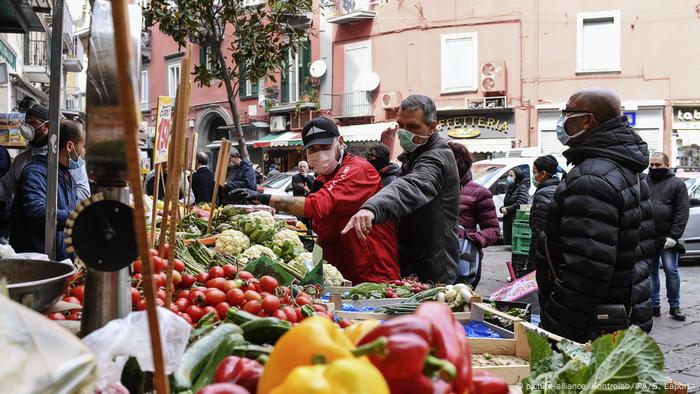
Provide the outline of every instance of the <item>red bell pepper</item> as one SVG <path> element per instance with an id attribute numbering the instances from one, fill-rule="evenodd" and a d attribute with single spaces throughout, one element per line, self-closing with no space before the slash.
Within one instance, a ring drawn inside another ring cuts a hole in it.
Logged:
<path id="1" fill-rule="evenodd" d="M 486 372 L 480 372 L 474 374 L 473 379 L 473 390 L 475 393 L 486 394 L 508 394 L 510 390 L 507 383 L 503 380 L 499 378 L 492 376 Z"/>
<path id="2" fill-rule="evenodd" d="M 251 392 L 255 392 L 258 384 L 258 381 L 263 371 L 263 366 L 255 360 L 233 356 L 228 356 L 222 360 L 217 369 L 214 376 L 213 383 L 234 383 L 245 388 Z"/>
<path id="3" fill-rule="evenodd" d="M 230 383 L 216 383 L 205 386 L 198 391 L 197 390 L 197 394 L 251 394 L 251 392 L 244 388 L 236 384 Z"/>

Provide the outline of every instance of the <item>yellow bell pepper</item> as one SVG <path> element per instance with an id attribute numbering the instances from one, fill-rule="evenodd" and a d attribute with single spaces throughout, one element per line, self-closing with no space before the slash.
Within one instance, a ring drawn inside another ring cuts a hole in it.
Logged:
<path id="1" fill-rule="evenodd" d="M 327 365 L 321 365 L 301 366 L 294 369 L 281 384 L 273 389 L 270 394 L 390 394 L 389 388 L 381 373 L 365 357 L 360 358 L 345 358 L 339 359 Z"/>
<path id="2" fill-rule="evenodd" d="M 357 345 L 358 342 L 369 332 L 380 325 L 379 320 L 369 319 L 354 324 L 344 329 L 344 333 L 353 344 Z"/>
<path id="3" fill-rule="evenodd" d="M 354 357 L 351 351 L 354 347 L 351 341 L 343 334 L 342 330 L 337 327 L 326 317 L 310 317 L 287 332 L 278 340 L 266 364 L 258 385 L 257 394 L 267 394 L 282 383 L 289 374 L 297 367 L 312 365 L 312 359 L 322 356 L 328 364 L 338 359 Z"/>

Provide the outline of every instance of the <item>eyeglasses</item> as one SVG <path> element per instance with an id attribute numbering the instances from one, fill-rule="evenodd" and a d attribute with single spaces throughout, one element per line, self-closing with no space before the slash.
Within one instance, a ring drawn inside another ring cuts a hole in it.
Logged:
<path id="1" fill-rule="evenodd" d="M 561 110 L 562 116 L 567 117 L 574 114 L 589 114 L 593 115 L 590 111 L 584 110 L 570 110 L 564 109 L 562 111 Z"/>

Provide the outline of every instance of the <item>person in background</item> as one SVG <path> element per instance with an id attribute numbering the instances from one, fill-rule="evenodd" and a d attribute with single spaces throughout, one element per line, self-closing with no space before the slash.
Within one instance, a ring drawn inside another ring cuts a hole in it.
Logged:
<path id="1" fill-rule="evenodd" d="M 459 220 L 460 230 L 459 234 L 460 246 L 464 246 L 464 242 L 472 242 L 478 249 L 477 261 L 470 261 L 460 258 L 460 262 L 457 282 L 468 283 L 475 289 L 480 280 L 482 263 L 484 254 L 483 249 L 496 243 L 500 234 L 500 227 L 491 191 L 472 180 L 471 168 L 473 160 L 466 146 L 460 143 L 448 142 L 455 156 L 460 179 L 460 201 Z M 470 277 L 471 264 L 477 265 L 474 277 Z"/>
<path id="2" fill-rule="evenodd" d="M 651 272 L 653 311 L 654 316 L 660 316 L 660 289 L 659 268 L 663 267 L 666 280 L 666 291 L 670 309 L 669 313 L 673 319 L 680 321 L 686 320 L 680 309 L 680 278 L 678 269 L 679 251 L 684 252 L 678 241 L 683 235 L 689 216 L 689 198 L 687 188 L 684 182 L 676 176 L 674 171 L 670 169 L 669 157 L 660 151 L 651 155 L 647 182 L 651 190 L 651 199 L 654 211 L 654 219 L 659 246 L 663 246 L 653 261 Z"/>
<path id="3" fill-rule="evenodd" d="M 206 202 L 211 202 L 214 189 L 215 175 L 208 166 L 209 158 L 207 154 L 203 152 L 197 152 L 196 159 L 197 166 L 196 170 L 192 175 L 192 189 L 194 196 L 194 200 L 195 204 Z"/>
<path id="4" fill-rule="evenodd" d="M 501 211 L 503 218 L 503 243 L 507 245 L 512 244 L 512 228 L 515 218 L 517 209 L 519 209 L 521 204 L 528 204 L 530 196 L 529 192 L 530 184 L 530 179 L 518 169 L 515 168 L 509 171 L 506 181 L 509 185 L 509 189 L 506 193 Z"/>
<path id="5" fill-rule="evenodd" d="M 437 132 L 436 108 L 432 99 L 423 95 L 411 95 L 402 101 L 397 118 L 398 128 L 396 132 L 400 143 L 405 152 L 398 158 L 403 163 L 401 176 L 370 198 L 350 220 L 342 231 L 343 235 L 353 229 L 359 239 L 363 239 L 378 225 L 398 220 L 399 259 L 403 276 L 416 275 L 421 282 L 454 283 L 457 278 L 459 256 L 458 225 L 460 193 L 459 176 L 454 154 L 445 140 Z"/>
<path id="6" fill-rule="evenodd" d="M 9 239 L 9 235 L 11 211 L 11 203 L 8 201 L 0 201 L 0 243 L 6 244 Z M 0 146 L 0 178 L 4 176 L 8 171 L 11 165 L 12 160 L 8 151 L 4 146 Z"/>
<path id="7" fill-rule="evenodd" d="M 389 160 L 390 154 L 388 147 L 382 144 L 376 144 L 370 147 L 366 155 L 366 158 L 379 173 L 382 179 L 382 185 L 386 186 L 396 179 L 399 176 L 401 168 Z"/>
<path id="8" fill-rule="evenodd" d="M 19 180 L 15 197 L 13 201 L 10 243 L 17 253 L 25 252 L 45 253 L 45 245 L 44 241 L 47 189 L 48 163 L 46 155 L 34 155 L 30 163 L 26 165 Z M 60 125 L 59 150 L 58 154 L 59 164 L 57 183 L 56 230 L 56 260 L 60 261 L 70 257 L 66 251 L 64 240 L 64 227 L 70 213 L 76 208 L 80 201 L 75 180 L 71 176 L 69 170 L 74 170 L 85 166 L 85 133 L 75 121 L 63 120 Z"/>
<path id="9" fill-rule="evenodd" d="M 280 173 L 280 171 L 278 169 L 276 164 L 274 163 L 273 162 L 270 166 L 267 176 L 270 177 L 274 176 L 275 175 L 279 175 Z"/>
<path id="10" fill-rule="evenodd" d="M 532 172 L 532 180 L 537 189 L 533 197 L 529 218 L 529 223 L 531 231 L 531 237 L 528 260 L 525 267 L 513 267 L 516 271 L 516 277 L 521 277 L 536 269 L 537 253 L 539 243 L 544 242 L 544 229 L 546 222 L 549 209 L 555 192 L 561 181 L 557 175 L 561 170 L 555 157 L 551 155 L 546 155 L 537 158 L 533 163 Z M 537 269 L 537 275 L 548 275 L 548 269 Z M 551 283 L 546 280 L 541 283 Z M 541 257 L 539 261 L 545 261 Z M 546 301 L 541 300 L 540 304 Z"/>
<path id="11" fill-rule="evenodd" d="M 162 168 L 163 172 L 160 181 L 158 195 L 158 200 L 165 200 L 165 187 L 168 183 L 168 166 L 165 162 Z M 151 170 L 147 175 L 144 182 L 144 190 L 147 196 L 153 196 L 154 194 L 155 170 Z M 189 187 L 189 182 L 186 176 L 181 175 L 178 198 L 181 203 L 185 203 L 185 192 Z M 190 205 L 196 199 L 192 189 L 190 189 L 189 197 Z"/>
<path id="12" fill-rule="evenodd" d="M 299 172 L 292 177 L 292 188 L 293 196 L 305 196 L 309 194 L 313 185 L 315 180 L 314 176 L 309 174 L 309 166 L 308 162 L 304 161 L 300 161 L 297 166 Z"/>
<path id="13" fill-rule="evenodd" d="M 365 159 L 353 155 L 346 150 L 343 138 L 333 120 L 325 117 L 317 117 L 306 124 L 302 132 L 302 139 L 309 163 L 316 171 L 315 185 L 322 185 L 319 189 L 305 196 L 271 195 L 245 189 L 238 189 L 235 193 L 239 198 L 250 202 L 266 204 L 295 216 L 311 218 L 317 236 L 317 243 L 324 249 L 324 259 L 336 266 L 343 276 L 354 283 L 359 283 L 367 281 L 380 283 L 401 278 L 398 261 L 397 242 L 394 223 L 388 222 L 375 226 L 375 231 L 367 237 L 362 239 L 352 234 L 348 236 L 341 236 L 341 231 L 351 217 L 367 199 L 376 194 L 381 188 L 381 177 Z"/>
<path id="14" fill-rule="evenodd" d="M 251 162 L 242 158 L 239 152 L 235 147 L 231 147 L 230 152 L 230 159 L 225 186 L 222 191 L 224 196 L 223 201 L 225 203 L 234 203 L 235 199 L 232 197 L 232 193 L 237 189 L 247 189 L 255 191 L 256 189 L 256 174 Z"/>

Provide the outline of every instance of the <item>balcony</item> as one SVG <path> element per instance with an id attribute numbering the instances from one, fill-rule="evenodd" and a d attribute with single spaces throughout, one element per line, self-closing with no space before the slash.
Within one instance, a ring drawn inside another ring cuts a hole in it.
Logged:
<path id="1" fill-rule="evenodd" d="M 341 24 L 346 24 L 365 21 L 374 19 L 377 13 L 374 3 L 370 0 L 335 0 L 334 4 L 329 4 L 328 7 L 330 10 L 330 16 L 328 19 L 328 23 Z"/>
<path id="2" fill-rule="evenodd" d="M 84 49 L 81 40 L 76 36 L 74 40 L 73 50 L 69 52 L 66 56 L 64 60 L 64 71 L 78 73 L 83 70 L 84 54 Z"/>
<path id="3" fill-rule="evenodd" d="M 37 83 L 49 83 L 48 41 L 48 36 L 46 33 L 30 32 L 27 37 L 25 50 L 24 67 L 24 74 L 30 82 Z"/>
<path id="4" fill-rule="evenodd" d="M 63 18 L 63 38 L 64 52 L 68 52 L 70 53 L 73 49 L 74 41 L 73 24 L 73 20 L 68 7 L 67 3 L 64 3 Z"/>
<path id="5" fill-rule="evenodd" d="M 353 92 L 339 94 L 335 94 L 331 95 L 332 103 L 332 115 L 337 118 L 368 117 L 374 115 L 374 107 L 371 98 L 371 92 L 361 91 Z"/>
<path id="6" fill-rule="evenodd" d="M 150 28 L 145 30 L 142 30 L 141 35 L 141 59 L 142 63 L 146 63 L 151 61 L 152 54 L 151 39 L 151 32 Z"/>

